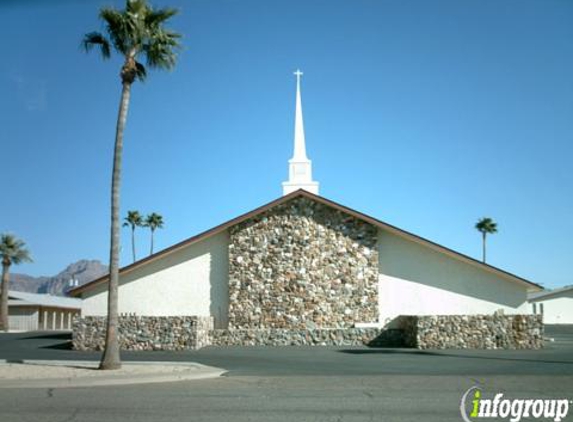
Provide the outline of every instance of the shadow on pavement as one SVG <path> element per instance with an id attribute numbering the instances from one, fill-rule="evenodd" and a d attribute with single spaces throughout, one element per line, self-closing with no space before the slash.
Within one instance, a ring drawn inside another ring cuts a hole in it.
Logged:
<path id="1" fill-rule="evenodd" d="M 73 335 L 69 332 L 47 332 L 44 334 L 42 334 L 24 337 L 19 338 L 16 340 L 24 340 L 43 339 L 66 340 L 72 341 L 71 340 Z"/>
<path id="2" fill-rule="evenodd" d="M 389 348 L 372 348 L 368 349 L 342 349 L 337 351 L 341 353 L 355 354 L 359 355 L 364 354 L 399 354 L 420 355 L 439 356 L 443 356 L 443 354 L 435 352 L 423 350 L 411 349 Z"/>
<path id="3" fill-rule="evenodd" d="M 454 358 L 474 359 L 485 360 L 506 361 L 521 362 L 544 363 L 555 364 L 564 364 L 573 365 L 573 361 L 549 360 L 512 357 L 490 356 L 484 356 L 472 354 L 467 354 L 469 355 L 446 352 L 437 352 L 422 350 L 389 349 L 342 349 L 337 351 L 340 353 L 360 355 L 371 354 L 391 354 L 414 355 L 437 356 L 435 357 Z"/>
<path id="4" fill-rule="evenodd" d="M 72 348 L 73 346 L 71 341 L 67 341 L 65 342 L 51 345 L 43 346 L 39 347 L 42 349 L 46 349 L 63 350 L 73 350 Z"/>

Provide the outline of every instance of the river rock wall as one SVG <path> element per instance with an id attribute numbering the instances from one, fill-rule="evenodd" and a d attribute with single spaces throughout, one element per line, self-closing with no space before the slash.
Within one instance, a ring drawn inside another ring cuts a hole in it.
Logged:
<path id="1" fill-rule="evenodd" d="M 215 330 L 211 332 L 211 341 L 214 346 L 359 346 L 382 347 L 403 347 L 403 331 L 396 329 L 362 328 L 347 328 L 345 329 L 313 329 L 309 330 L 271 329 L 241 330 Z"/>
<path id="2" fill-rule="evenodd" d="M 406 347 L 422 349 L 537 349 L 543 347 L 543 324 L 541 315 L 450 315 L 446 316 L 403 316 L 399 318 L 398 325 L 395 329 L 372 328 L 294 329 L 283 329 L 279 328 L 261 329 L 213 330 L 213 318 L 192 316 L 172 317 L 152 317 L 120 316 L 119 321 L 120 346 L 122 350 L 150 351 L 155 350 L 195 350 L 209 345 L 220 346 L 359 346 L 382 347 Z M 75 350 L 103 350 L 106 317 L 85 317 L 74 321 L 73 346 Z"/>
<path id="3" fill-rule="evenodd" d="M 149 350 L 164 350 L 168 351 L 191 350 L 199 349 L 210 344 L 210 332 L 213 328 L 213 317 L 187 316 L 153 317 L 149 316 L 120 316 L 118 329 L 120 346 L 121 350 L 131 350 L 136 351 Z M 88 316 L 75 320 L 72 337 L 72 342 L 74 350 L 103 350 L 105 342 L 106 322 L 106 317 Z"/>
<path id="4" fill-rule="evenodd" d="M 400 316 L 400 327 L 404 334 L 404 344 L 408 347 L 412 347 L 420 349 L 538 349 L 543 347 L 543 337 L 544 329 L 541 315 L 506 315 L 498 313 L 491 315 L 452 315 L 430 316 Z"/>
<path id="5" fill-rule="evenodd" d="M 351 328 L 357 323 L 378 321 L 378 268 L 377 227 L 337 210 L 306 198 L 295 198 L 255 217 L 230 228 L 229 265 L 229 329 L 292 329 Z"/>

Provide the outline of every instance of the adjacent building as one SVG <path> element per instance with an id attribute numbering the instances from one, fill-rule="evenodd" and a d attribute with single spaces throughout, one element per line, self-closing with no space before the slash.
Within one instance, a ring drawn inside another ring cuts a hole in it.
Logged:
<path id="1" fill-rule="evenodd" d="M 543 315 L 543 320 L 545 324 L 573 324 L 573 284 L 562 288 L 540 292 L 530 293 L 529 300 L 533 313 Z"/>
<path id="2" fill-rule="evenodd" d="M 14 291 L 9 291 L 8 305 L 9 307 L 9 331 L 60 330 L 71 330 L 73 319 L 80 315 L 81 303 L 81 299 L 62 297 L 45 294 L 39 294 Z"/>

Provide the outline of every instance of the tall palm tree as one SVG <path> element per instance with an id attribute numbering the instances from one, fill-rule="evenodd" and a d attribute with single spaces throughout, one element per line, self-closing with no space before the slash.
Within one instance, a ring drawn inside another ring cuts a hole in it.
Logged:
<path id="1" fill-rule="evenodd" d="M 482 260 L 485 264 L 486 260 L 486 238 L 487 234 L 493 234 L 497 232 L 497 224 L 491 218 L 485 217 L 476 222 L 475 228 L 482 233 Z"/>
<path id="2" fill-rule="evenodd" d="M 10 234 L 2 234 L 0 237 L 0 258 L 2 262 L 2 275 L 0 301 L 0 330 L 9 331 L 8 303 L 9 281 L 9 269 L 12 264 L 16 265 L 25 262 L 31 262 L 32 260 L 30 254 L 23 241 Z"/>
<path id="3" fill-rule="evenodd" d="M 159 229 L 163 228 L 164 222 L 162 216 L 158 214 L 153 212 L 146 217 L 144 224 L 144 226 L 149 228 L 151 232 L 150 255 L 153 254 L 154 240 L 154 231 L 159 228 Z"/>
<path id="4" fill-rule="evenodd" d="M 150 68 L 169 69 L 175 66 L 176 59 L 176 50 L 179 46 L 180 35 L 164 28 L 164 23 L 178 12 L 171 8 L 154 9 L 144 0 L 127 0 L 125 9 L 101 8 L 99 16 L 106 25 L 107 36 L 97 32 L 91 32 L 85 35 L 82 43 L 86 51 L 98 46 L 104 59 L 110 57 L 112 47 L 124 59 L 120 73 L 122 89 L 116 128 L 111 189 L 111 222 L 110 267 L 108 295 L 108 314 L 105 347 L 99 369 L 117 369 L 121 367 L 117 329 L 118 319 L 118 290 L 119 268 L 120 228 L 119 214 L 120 198 L 121 164 L 123 145 L 123 136 L 126 122 L 132 84 L 137 80 L 143 81 L 146 76 L 146 67 L 138 60 L 143 56 Z"/>
<path id="5" fill-rule="evenodd" d="M 144 223 L 142 215 L 138 211 L 134 210 L 132 211 L 128 211 L 128 215 L 124 219 L 123 227 L 131 227 L 131 232 L 132 252 L 133 260 L 135 263 L 136 259 L 135 234 L 135 229 L 138 227 L 143 227 Z"/>

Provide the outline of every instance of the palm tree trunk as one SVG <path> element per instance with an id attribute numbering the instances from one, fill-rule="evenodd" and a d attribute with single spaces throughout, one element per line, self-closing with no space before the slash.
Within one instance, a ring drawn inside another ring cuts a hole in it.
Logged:
<path id="1" fill-rule="evenodd" d="M 10 263 L 2 262 L 2 277 L 1 286 L 0 309 L 0 329 L 7 332 L 9 329 L 9 322 L 8 301 L 9 279 L 9 269 Z"/>
<path id="2" fill-rule="evenodd" d="M 154 231 L 155 230 L 151 229 L 151 234 L 150 251 L 150 255 L 154 254 L 153 253 L 154 243 Z"/>
<path id="3" fill-rule="evenodd" d="M 482 259 L 485 264 L 486 261 L 486 234 L 484 231 L 482 234 Z"/>
<path id="4" fill-rule="evenodd" d="M 119 271 L 120 225 L 120 196 L 121 170 L 123 143 L 123 135 L 126 122 L 129 105 L 131 84 L 123 80 L 123 85 L 116 130 L 112 179 L 111 210 L 111 231 L 110 254 L 110 268 L 108 292 L 108 310 L 107 327 L 105 341 L 105 347 L 99 369 L 117 369 L 121 368 L 120 351 L 118 334 L 118 293 Z"/>
<path id="5" fill-rule="evenodd" d="M 135 234 L 134 236 L 135 230 L 135 226 L 133 226 L 132 229 L 131 239 L 132 243 L 132 250 L 133 262 L 137 261 L 136 260 L 136 256 L 135 239 Z"/>

